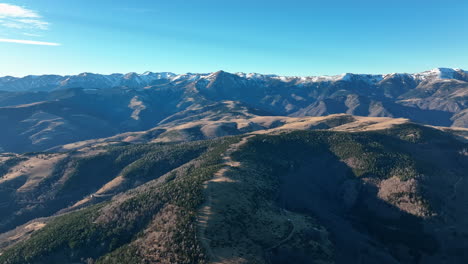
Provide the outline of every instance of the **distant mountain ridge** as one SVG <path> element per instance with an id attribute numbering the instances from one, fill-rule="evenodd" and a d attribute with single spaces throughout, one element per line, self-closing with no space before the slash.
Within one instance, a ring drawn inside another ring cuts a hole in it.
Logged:
<path id="1" fill-rule="evenodd" d="M 6 77 L 0 78 L 0 125 L 6 128 L 0 132 L 0 150 L 16 152 L 40 151 L 79 141 L 113 136 L 120 133 L 149 130 L 158 126 L 167 119 L 186 118 L 189 114 L 209 111 L 211 105 L 229 102 L 247 107 L 262 116 L 287 116 L 291 117 L 324 116 L 336 114 L 345 114 L 357 116 L 405 118 L 424 124 L 439 126 L 468 128 L 468 76 L 466 71 L 458 69 L 438 68 L 415 74 L 387 74 L 381 75 L 349 74 L 315 77 L 288 77 L 272 75 L 219 72 L 203 74 L 143 73 L 102 75 L 87 73 L 74 76 L 29 76 L 22 78 Z M 224 106 L 208 114 L 222 120 L 233 111 Z"/>
<path id="2" fill-rule="evenodd" d="M 468 147 L 468 84 L 465 71 L 441 68 L 417 74 L 363 75 L 349 74 L 328 77 L 285 77 L 270 75 L 218 72 L 206 74 L 189 74 L 151 73 L 102 76 L 94 74 L 64 77 L 48 76 L 56 81 L 51 84 L 39 77 L 30 77 L 21 91 L 0 91 L 0 249 L 0 263 L 18 264 L 31 263 L 265 263 L 303 263 L 340 264 L 355 260 L 361 263 L 468 263 L 467 195 Z M 33 84 L 43 88 L 28 90 Z"/>
<path id="3" fill-rule="evenodd" d="M 210 80 L 215 73 L 195 73 L 177 74 L 169 72 L 152 72 L 148 71 L 140 74 L 134 72 L 123 74 L 117 73 L 106 75 L 85 72 L 77 75 L 30 75 L 23 77 L 14 77 L 10 76 L 0 77 L 0 90 L 7 91 L 44 91 L 65 88 L 111 88 L 124 86 L 134 88 L 141 88 L 156 84 L 162 81 L 166 81 L 170 82 L 184 80 L 197 81 L 201 79 Z M 462 81 L 468 81 L 468 72 L 462 69 L 446 68 L 436 68 L 431 70 L 413 74 L 405 73 L 375 74 L 359 74 L 347 73 L 339 75 L 329 76 L 282 76 L 271 74 L 245 73 L 239 72 L 233 74 L 244 79 L 258 81 L 273 81 L 275 80 L 297 84 L 305 83 L 328 82 L 362 80 L 373 84 L 392 78 L 408 78 L 418 82 L 442 79 L 452 79 Z"/>
<path id="4" fill-rule="evenodd" d="M 95 88 L 109 88 L 122 86 L 137 87 L 149 85 L 160 79 L 166 79 L 176 76 L 172 73 L 158 73 L 146 72 L 142 74 L 131 73 L 123 74 L 114 74 L 106 75 L 90 73 L 82 73 L 78 75 L 69 75 L 65 76 L 55 75 L 30 75 L 20 78 L 8 76 L 0 78 L 0 90 L 9 91 L 45 91 L 54 90 L 62 88 L 74 88 L 78 87 Z"/>

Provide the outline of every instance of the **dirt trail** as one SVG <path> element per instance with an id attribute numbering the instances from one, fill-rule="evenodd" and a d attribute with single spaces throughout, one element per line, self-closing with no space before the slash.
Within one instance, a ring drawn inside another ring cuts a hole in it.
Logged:
<path id="1" fill-rule="evenodd" d="M 291 230 L 287 236 L 283 239 L 274 245 L 270 247 L 265 250 L 266 252 L 271 251 L 271 250 L 280 246 L 290 240 L 296 231 L 296 226 L 293 221 L 289 218 L 288 217 L 288 222 L 290 223 L 292 227 Z M 282 214 L 284 217 L 285 215 L 291 213 L 284 209 L 282 209 Z"/>
<path id="2" fill-rule="evenodd" d="M 209 183 L 216 182 L 230 182 L 234 181 L 225 174 L 232 168 L 241 166 L 241 162 L 237 162 L 232 159 L 231 154 L 238 150 L 242 146 L 247 143 L 248 139 L 254 136 L 252 135 L 244 137 L 237 143 L 230 145 L 222 157 L 224 167 L 215 173 L 213 178 L 204 184 L 206 201 L 202 204 L 201 208 L 198 212 L 197 229 L 197 235 L 202 244 L 206 251 L 209 262 L 213 262 L 215 256 L 211 250 L 210 241 L 205 235 L 206 230 L 210 217 L 212 214 L 212 185 Z"/>
<path id="3" fill-rule="evenodd" d="M 451 200 L 455 200 L 457 196 L 458 191 L 458 187 L 461 182 L 463 179 L 463 177 L 461 177 L 454 183 L 453 188 L 453 193 L 451 197 Z"/>

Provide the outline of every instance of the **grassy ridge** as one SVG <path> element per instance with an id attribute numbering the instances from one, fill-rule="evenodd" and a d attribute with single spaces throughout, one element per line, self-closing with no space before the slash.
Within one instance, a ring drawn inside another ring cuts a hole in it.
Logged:
<path id="1" fill-rule="evenodd" d="M 241 137 L 228 137 L 220 139 L 181 144 L 159 145 L 152 144 L 110 147 L 107 152 L 78 161 L 74 172 L 63 187 L 64 192 L 85 192 L 89 185 L 85 183 L 103 175 L 93 186 L 99 187 L 121 171 L 124 178 L 134 181 L 150 181 L 169 171 L 171 175 L 162 183 L 150 182 L 144 186 L 130 191 L 120 198 L 56 218 L 26 241 L 16 245 L 0 255 L 0 263 L 63 263 L 67 262 L 120 263 L 202 263 L 206 261 L 205 253 L 197 240 L 195 222 L 197 209 L 204 200 L 202 188 L 204 182 L 210 179 L 222 166 L 221 156 L 231 144 L 239 141 Z M 284 133 L 277 135 L 256 135 L 239 151 L 234 153 L 233 157 L 247 166 L 249 170 L 235 169 L 233 173 L 244 173 L 240 179 L 252 176 L 249 180 L 270 186 L 279 185 L 279 178 L 306 166 L 311 160 L 318 161 L 322 158 L 332 159 L 347 168 L 350 179 L 371 178 L 382 180 L 397 176 L 403 182 L 423 175 L 430 176 L 437 172 L 433 164 L 429 164 L 419 157 L 417 152 L 428 147 L 439 147 L 455 154 L 459 148 L 466 147 L 445 134 L 432 129 L 409 124 L 377 132 L 350 133 L 327 131 L 301 131 Z M 277 188 L 243 188 L 259 198 L 251 200 L 267 203 L 274 199 Z M 404 238 L 404 234 L 395 238 L 382 233 L 392 243 L 418 243 L 413 240 Z M 319 247 L 316 252 L 327 261 L 331 261 L 331 255 Z M 234 224 L 241 224 L 243 215 L 238 214 Z M 419 219 L 412 228 L 419 233 Z M 432 240 L 429 246 L 424 245 L 424 250 L 433 249 Z M 377 233 L 382 231 L 380 226 L 376 226 Z M 365 216 L 370 216 L 372 212 L 364 212 Z M 252 221 L 244 221 L 246 225 Z M 296 244 L 302 244 L 302 239 Z"/>
<path id="2" fill-rule="evenodd" d="M 108 203 L 101 204 L 72 213 L 57 217 L 45 227 L 37 232 L 28 240 L 15 246 L 3 253 L 0 257 L 0 263 L 46 263 L 80 261 L 84 261 L 88 259 L 97 259 L 101 256 L 112 253 L 98 261 L 104 263 L 131 263 L 137 259 L 142 260 L 144 256 L 134 255 L 131 245 L 121 247 L 136 238 L 158 212 L 169 203 L 176 205 L 182 210 L 184 217 L 178 221 L 178 233 L 173 237 L 175 245 L 173 249 L 179 257 L 183 257 L 183 263 L 189 263 L 193 260 L 203 258 L 202 250 L 198 247 L 192 247 L 192 252 L 183 245 L 196 245 L 194 229 L 192 224 L 196 209 L 203 199 L 201 188 L 203 182 L 210 178 L 219 167 L 219 161 L 221 154 L 231 143 L 238 139 L 230 139 L 207 142 L 190 143 L 186 147 L 178 146 L 170 151 L 166 151 L 147 152 L 155 146 L 140 146 L 120 147 L 111 150 L 105 155 L 113 155 L 117 163 L 127 158 L 141 154 L 145 162 L 141 163 L 136 162 L 124 172 L 126 177 L 153 178 L 160 167 L 155 165 L 159 161 L 163 160 L 167 163 L 161 166 L 167 168 L 168 164 L 176 164 L 175 161 L 182 158 L 179 154 L 188 153 L 192 156 L 200 155 L 200 149 L 210 149 L 192 165 L 185 170 L 183 177 L 170 180 L 162 185 L 144 189 L 122 202 L 115 205 Z M 103 161 L 99 158 L 90 163 L 98 166 L 97 161 Z M 110 221 L 97 221 L 108 216 Z M 158 158 L 163 152 L 165 159 Z"/>
<path id="3" fill-rule="evenodd" d="M 14 228 L 14 224 L 19 225 L 27 222 L 37 217 L 50 216 L 58 211 L 71 205 L 89 195 L 97 191 L 104 185 L 120 174 L 125 178 L 125 184 L 118 191 L 138 186 L 150 180 L 155 179 L 185 163 L 197 157 L 207 149 L 207 143 L 193 142 L 184 144 L 149 144 L 106 147 L 104 151 L 95 155 L 83 156 L 78 153 L 70 153 L 66 158 L 54 165 L 51 175 L 43 179 L 37 186 L 26 193 L 14 194 L 7 199 L 12 201 L 21 200 L 17 207 L 24 206 L 23 202 L 30 202 L 31 206 L 26 209 L 0 216 L 0 220 L 8 218 L 5 222 L 0 221 L 0 230 L 6 230 Z"/>
<path id="4" fill-rule="evenodd" d="M 152 189 L 135 197 L 128 201 L 131 205 L 130 212 L 137 208 L 140 210 L 147 210 L 153 206 L 152 203 L 159 198 L 163 199 L 165 206 L 171 205 L 176 207 L 178 211 L 177 222 L 171 227 L 164 227 L 158 232 L 165 232 L 170 228 L 173 233 L 165 237 L 164 241 L 158 241 L 168 245 L 165 252 L 159 252 L 151 261 L 161 262 L 164 258 L 166 261 L 168 257 L 171 263 L 202 263 L 206 260 L 203 250 L 196 239 L 196 232 L 194 224 L 197 209 L 204 199 L 202 189 L 203 183 L 211 178 L 215 172 L 222 168 L 220 157 L 231 144 L 239 140 L 236 136 L 222 140 L 214 140 L 214 147 L 203 155 L 193 164 L 183 169 L 179 173 L 184 177 L 179 177 L 172 181 L 170 181 L 157 189 Z M 116 263 L 116 261 L 124 263 L 146 263 L 148 256 L 144 255 L 138 247 L 138 243 L 130 243 L 99 259 L 96 263 Z"/>
<path id="5" fill-rule="evenodd" d="M 4 162 L 0 164 L 0 177 L 3 177 L 4 174 L 8 173 L 9 169 L 13 167 L 22 161 L 26 159 L 25 158 L 17 157 L 14 157 L 10 158 Z"/>

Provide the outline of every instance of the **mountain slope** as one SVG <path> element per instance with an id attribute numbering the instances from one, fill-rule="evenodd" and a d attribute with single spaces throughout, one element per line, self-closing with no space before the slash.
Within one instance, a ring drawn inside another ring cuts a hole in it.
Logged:
<path id="1" fill-rule="evenodd" d="M 349 259 L 360 259 L 366 263 L 382 262 L 387 263 L 464 263 L 467 259 L 462 247 L 466 242 L 467 197 L 460 191 L 468 187 L 465 178 L 468 167 L 467 144 L 448 133 L 402 120 L 340 116 L 309 123 L 318 130 L 305 131 L 303 122 L 298 121 L 252 134 L 179 144 L 129 144 L 118 142 L 92 145 L 66 153 L 17 155 L 2 154 L 0 193 L 9 202 L 0 205 L 10 213 L 1 215 L 0 256 L 1 263 L 203 263 L 207 262 L 242 263 L 255 260 L 259 263 L 282 263 L 289 261 L 308 263 L 348 263 Z"/>
<path id="2" fill-rule="evenodd" d="M 99 91 L 78 89 L 62 90 L 60 96 L 54 96 L 52 100 L 16 106 L 0 107 L 0 121 L 5 128 L 0 133 L 0 149 L 9 152 L 18 152 L 41 151 L 55 146 L 86 139 L 112 136 L 121 132 L 144 130 L 154 127 L 159 121 L 185 108 L 180 99 L 184 91 L 168 89 L 162 90 L 158 89 L 137 91 L 138 90 L 110 89 Z"/>
<path id="3" fill-rule="evenodd" d="M 319 116 L 342 113 L 365 116 L 401 117 L 428 124 L 442 126 L 465 126 L 464 115 L 467 105 L 467 76 L 465 71 L 442 68 L 416 74 L 363 75 L 351 74 L 328 77 L 285 77 L 269 75 L 218 72 L 210 74 L 192 74 L 178 75 L 167 73 L 124 74 L 102 75 L 85 73 L 75 76 L 29 76 L 22 78 L 4 77 L 0 79 L 0 90 L 9 90 L 0 94 L 0 121 L 7 129 L 0 138 L 16 139 L 0 142 L 0 147 L 5 151 L 23 152 L 28 151 L 38 151 L 76 141 L 110 136 L 114 134 L 130 131 L 146 130 L 156 125 L 163 120 L 180 118 L 173 114 L 188 115 L 180 111 L 206 107 L 224 101 L 236 101 L 256 109 L 258 115 Z"/>
<path id="4" fill-rule="evenodd" d="M 0 79 L 0 90 L 14 90 L 0 92 L 0 209 L 0 263 L 350 263 L 466 263 L 468 239 L 468 197 L 463 190 L 468 189 L 468 128 L 467 123 L 468 75 L 464 70 L 440 68 L 421 73 L 374 75 L 352 74 L 315 77 L 288 77 L 269 75 L 219 72 L 206 74 L 182 74 L 158 73 L 101 75 L 4 77 Z"/>
<path id="5" fill-rule="evenodd" d="M 102 75 L 85 73 L 75 76 L 29 76 L 22 78 L 0 77 L 0 90 L 8 90 L 0 93 L 0 124 L 7 129 L 0 131 L 0 150 L 12 152 L 42 151 L 72 142 L 111 136 L 120 133 L 135 131 L 143 131 L 176 121 L 186 123 L 190 115 L 197 116 L 230 101 L 243 107 L 251 114 L 259 116 L 290 116 L 294 117 L 321 116 L 344 113 L 359 116 L 405 118 L 421 123 L 438 126 L 467 127 L 466 116 L 468 92 L 467 74 L 464 70 L 441 68 L 415 74 L 391 74 L 379 75 L 347 74 L 335 76 L 307 77 L 288 77 L 269 75 L 219 72 L 208 74 L 188 74 L 178 75 L 167 73 L 124 74 Z M 239 113 L 238 109 L 218 109 L 219 120 L 230 111 Z"/>

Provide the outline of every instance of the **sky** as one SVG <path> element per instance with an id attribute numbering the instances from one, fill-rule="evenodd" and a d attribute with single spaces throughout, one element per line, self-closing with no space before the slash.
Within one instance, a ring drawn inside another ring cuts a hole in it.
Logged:
<path id="1" fill-rule="evenodd" d="M 15 76 L 46 74 L 74 74 L 89 72 L 106 74 L 134 72 L 141 73 L 146 71 L 183 73 L 190 72 L 203 73 L 224 70 L 230 72 L 252 72 L 296 76 L 332 75 L 349 72 L 356 73 L 368 73 L 419 72 L 439 67 L 444 67 L 468 69 L 468 0 L 353 0 L 249 0 L 166 0 L 10 0 L 4 2 L 0 0 L 0 76 L 10 75 Z"/>

